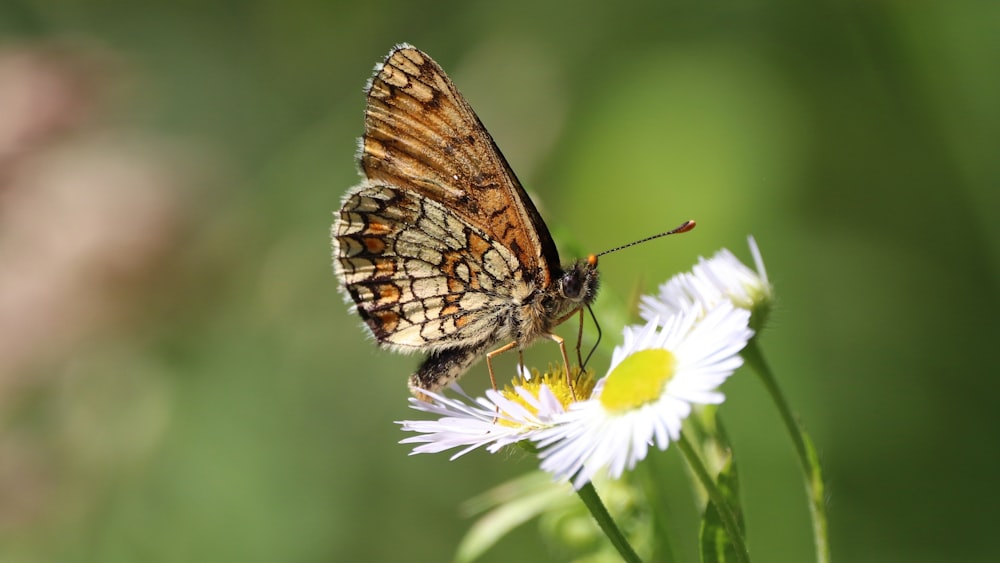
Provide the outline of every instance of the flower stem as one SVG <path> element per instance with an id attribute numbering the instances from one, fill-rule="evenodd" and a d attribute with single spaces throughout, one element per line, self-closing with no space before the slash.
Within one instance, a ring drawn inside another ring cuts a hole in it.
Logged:
<path id="1" fill-rule="evenodd" d="M 724 496 L 707 470 L 701 459 L 686 438 L 682 434 L 680 439 L 675 442 L 685 456 L 689 466 L 701 483 L 718 512 L 721 520 L 730 540 L 738 561 L 742 563 L 749 563 L 750 559 L 743 537 L 734 514 L 730 506 L 725 500 Z"/>
<path id="2" fill-rule="evenodd" d="M 602 502 L 591 482 L 587 482 L 576 491 L 602 530 L 607 536 L 624 560 L 629 563 L 641 563 L 641 560 L 615 523 Z"/>
<path id="3" fill-rule="evenodd" d="M 818 456 L 811 440 L 798 419 L 793 413 L 759 347 L 754 337 L 743 351 L 744 358 L 758 375 L 772 398 L 792 439 L 804 473 L 812 523 L 817 563 L 830 563 L 828 535 L 828 524 L 823 480 Z"/>

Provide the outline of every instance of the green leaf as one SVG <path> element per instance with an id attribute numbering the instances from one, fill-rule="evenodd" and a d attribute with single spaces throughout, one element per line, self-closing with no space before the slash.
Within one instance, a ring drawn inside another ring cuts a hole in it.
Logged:
<path id="1" fill-rule="evenodd" d="M 718 563 L 739 561 L 733 548 L 732 543 L 723 525 L 718 511 L 714 505 L 708 503 L 702 520 L 700 535 L 701 556 L 703 563 Z M 737 470 L 733 460 L 731 456 L 717 477 L 717 485 L 729 502 L 736 517 L 741 532 L 745 532 L 745 526 L 742 512 L 739 508 Z"/>
<path id="2" fill-rule="evenodd" d="M 454 560 L 459 563 L 468 563 L 480 557 L 503 537 L 522 524 L 555 507 L 575 502 L 569 486 L 553 482 L 550 475 L 541 471 L 528 474 L 503 484 L 472 499 L 465 504 L 465 512 L 470 513 L 486 512 L 471 527 L 459 545 Z"/>
<path id="3" fill-rule="evenodd" d="M 701 451 L 709 470 L 715 474 L 716 485 L 735 518 L 740 534 L 745 538 L 745 524 L 739 496 L 739 488 L 738 473 L 732 446 L 724 429 L 716 416 L 716 408 L 704 408 L 696 417 L 699 423 L 691 425 L 692 433 L 696 435 Z M 707 503 L 701 524 L 700 537 L 701 560 L 705 563 L 719 563 L 739 561 L 738 557 L 715 504 Z"/>

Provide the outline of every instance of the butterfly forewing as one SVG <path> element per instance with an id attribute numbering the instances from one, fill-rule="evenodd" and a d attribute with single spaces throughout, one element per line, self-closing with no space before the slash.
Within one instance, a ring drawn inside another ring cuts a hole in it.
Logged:
<path id="1" fill-rule="evenodd" d="M 441 68 L 429 57 L 413 47 L 401 46 L 393 51 L 378 69 L 369 86 L 361 161 L 364 173 L 370 180 L 381 180 L 391 185 L 412 189 L 444 205 L 471 224 L 475 224 L 518 256 L 527 273 L 539 276 L 539 283 L 546 287 L 550 282 L 551 271 L 559 266 L 558 253 L 545 224 L 487 131 L 471 108 Z"/>

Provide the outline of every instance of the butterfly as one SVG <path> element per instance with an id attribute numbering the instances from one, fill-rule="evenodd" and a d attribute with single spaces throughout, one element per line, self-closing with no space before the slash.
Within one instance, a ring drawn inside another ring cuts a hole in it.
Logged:
<path id="1" fill-rule="evenodd" d="M 408 381 L 418 398 L 429 399 L 422 391 L 436 392 L 454 382 L 485 354 L 494 388 L 493 356 L 516 347 L 519 351 L 541 337 L 558 342 L 568 374 L 569 364 L 563 339 L 551 331 L 595 299 L 599 283 L 596 254 L 563 267 L 547 226 L 483 124 L 442 68 L 424 53 L 405 43 L 392 49 L 366 86 L 365 132 L 360 141 L 360 168 L 365 179 L 345 195 L 332 227 L 334 269 L 343 291 L 379 345 L 397 352 L 423 352 L 429 354 Z"/>

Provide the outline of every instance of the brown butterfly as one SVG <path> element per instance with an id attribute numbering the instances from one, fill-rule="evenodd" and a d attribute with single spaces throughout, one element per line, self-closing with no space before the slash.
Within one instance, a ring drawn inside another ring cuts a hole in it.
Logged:
<path id="1" fill-rule="evenodd" d="M 441 67 L 424 53 L 404 43 L 393 49 L 368 83 L 364 135 L 361 140 L 360 163 L 365 180 L 346 194 L 332 228 L 334 268 L 344 291 L 379 344 L 398 352 L 426 352 L 430 354 L 409 381 L 418 397 L 427 399 L 419 390 L 438 391 L 458 378 L 485 354 L 491 378 L 495 386 L 491 358 L 505 350 L 522 349 L 540 337 L 559 343 L 567 372 L 569 364 L 563 339 L 552 333 L 553 328 L 593 301 L 599 288 L 596 254 L 563 268 L 546 225 L 482 123 Z"/>

